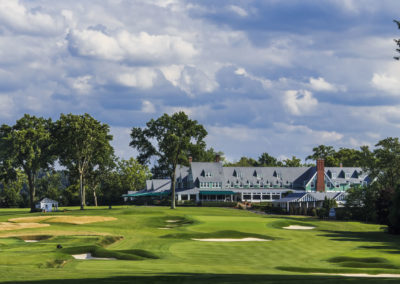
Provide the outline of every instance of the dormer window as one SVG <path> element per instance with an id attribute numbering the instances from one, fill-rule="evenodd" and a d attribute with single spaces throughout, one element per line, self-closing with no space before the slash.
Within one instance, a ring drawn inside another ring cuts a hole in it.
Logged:
<path id="1" fill-rule="evenodd" d="M 347 179 L 350 178 L 350 173 L 346 172 L 345 175 L 346 180 Z"/>
<path id="2" fill-rule="evenodd" d="M 331 174 L 331 178 L 333 178 L 333 179 L 337 177 L 337 173 L 336 172 L 332 172 Z"/>
<path id="3" fill-rule="evenodd" d="M 211 175 L 212 177 L 211 172 L 205 172 L 205 177 L 211 177 Z"/>

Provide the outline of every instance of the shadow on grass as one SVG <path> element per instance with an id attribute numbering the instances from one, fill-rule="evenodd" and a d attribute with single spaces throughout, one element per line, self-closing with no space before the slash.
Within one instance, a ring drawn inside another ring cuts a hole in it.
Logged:
<path id="1" fill-rule="evenodd" d="M 335 241 L 348 241 L 365 242 L 369 244 L 374 243 L 378 245 L 371 245 L 359 246 L 359 248 L 368 249 L 380 250 L 385 250 L 386 253 L 400 254 L 400 236 L 396 235 L 392 235 L 384 232 L 359 232 L 341 231 L 337 231 L 323 230 L 321 236 L 327 237 Z"/>
<path id="2" fill-rule="evenodd" d="M 162 274 L 164 275 L 152 276 L 125 276 L 105 278 L 90 278 L 84 279 L 80 278 L 76 279 L 52 279 L 35 281 L 29 280 L 30 281 L 10 282 L 3 282 L 6 283 L 40 283 L 44 284 L 57 283 L 63 284 L 76 283 L 94 284 L 109 283 L 200 283 L 262 283 L 322 283 L 326 284 L 341 283 L 350 283 L 354 284 L 359 283 L 365 283 L 369 284 L 376 283 L 398 283 L 400 279 L 380 278 L 379 279 L 373 278 L 350 277 L 332 276 L 308 275 L 265 275 L 221 274 Z"/>

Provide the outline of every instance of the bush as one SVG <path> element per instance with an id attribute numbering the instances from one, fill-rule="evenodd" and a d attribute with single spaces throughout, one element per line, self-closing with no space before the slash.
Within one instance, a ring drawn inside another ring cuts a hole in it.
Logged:
<path id="1" fill-rule="evenodd" d="M 321 219 L 323 219 L 327 218 L 329 214 L 329 210 L 328 210 L 325 208 L 318 208 L 316 211 L 317 216 Z"/>
<path id="2" fill-rule="evenodd" d="M 270 206 L 272 207 L 266 207 L 265 209 L 265 213 L 270 214 L 280 214 L 278 215 L 286 214 L 287 212 L 285 208 L 280 207 L 276 207 Z"/>

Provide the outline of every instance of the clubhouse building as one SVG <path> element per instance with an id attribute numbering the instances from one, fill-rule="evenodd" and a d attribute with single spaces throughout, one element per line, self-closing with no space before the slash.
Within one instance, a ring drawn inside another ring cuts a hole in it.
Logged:
<path id="1" fill-rule="evenodd" d="M 179 165 L 176 170 L 176 198 L 178 203 L 189 202 L 215 201 L 222 202 L 236 201 L 259 202 L 271 202 L 276 206 L 289 208 L 289 205 L 298 207 L 319 207 L 325 198 L 334 199 L 340 204 L 344 199 L 347 190 L 353 186 L 364 186 L 370 182 L 367 174 L 363 172 L 361 168 L 351 167 L 324 167 L 324 160 L 317 160 L 317 167 L 223 167 L 218 155 L 215 162 L 192 162 L 189 157 L 189 167 Z M 137 192 L 129 192 L 123 196 L 125 200 L 143 197 L 160 198 L 171 194 L 171 179 L 154 179 L 146 181 L 146 188 Z"/>

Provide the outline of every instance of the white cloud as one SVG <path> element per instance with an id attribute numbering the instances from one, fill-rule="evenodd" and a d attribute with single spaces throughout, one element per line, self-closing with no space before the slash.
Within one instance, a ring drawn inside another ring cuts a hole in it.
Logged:
<path id="1" fill-rule="evenodd" d="M 9 28 L 18 32 L 25 33 L 35 33 L 39 34 L 50 33 L 54 33 L 58 31 L 62 26 L 62 24 L 55 20 L 51 15 L 44 13 L 39 10 L 35 9 L 34 11 L 28 9 L 18 0 L 0 0 L 0 22 Z"/>
<path id="2" fill-rule="evenodd" d="M 147 100 L 143 100 L 142 103 L 142 112 L 147 113 L 155 113 L 156 111 L 155 107 L 151 102 Z"/>
<path id="3" fill-rule="evenodd" d="M 153 63 L 184 61 L 193 57 L 197 52 L 193 45 L 179 37 L 167 35 L 151 35 L 146 32 L 141 32 L 138 34 L 133 34 L 125 30 L 119 31 L 112 35 L 107 34 L 102 31 L 89 29 L 83 30 L 75 30 L 71 31 L 68 37 L 70 48 L 79 55 L 101 59 L 117 61 L 126 60 L 124 61 L 138 65 Z"/>
<path id="4" fill-rule="evenodd" d="M 248 73 L 245 69 L 240 67 L 241 68 L 237 68 L 234 73 L 237 75 L 245 77 L 250 79 L 256 81 L 260 82 L 264 88 L 265 89 L 271 88 L 272 86 L 272 81 L 256 76 L 253 75 Z"/>
<path id="5" fill-rule="evenodd" d="M 13 111 L 15 106 L 14 102 L 11 96 L 3 94 L 4 95 L 0 95 L 0 117 L 7 118 L 11 117 L 14 113 L 14 111 Z"/>
<path id="6" fill-rule="evenodd" d="M 241 17 L 247 17 L 248 15 L 247 11 L 244 9 L 238 6 L 234 5 L 229 5 L 231 6 L 228 6 L 229 11 L 230 10 Z"/>
<path id="7" fill-rule="evenodd" d="M 90 75 L 85 75 L 87 76 L 82 76 L 77 78 L 73 80 L 72 85 L 72 87 L 80 93 L 84 94 L 88 94 L 92 89 L 92 87 L 90 83 L 90 81 L 92 78 L 92 76 Z"/>
<path id="8" fill-rule="evenodd" d="M 325 80 L 325 79 L 321 77 L 317 78 L 310 77 L 309 82 L 311 88 L 316 91 L 320 91 L 335 92 L 337 91 L 337 88 L 333 85 Z"/>
<path id="9" fill-rule="evenodd" d="M 374 73 L 373 77 L 371 81 L 372 85 L 376 88 L 392 94 L 399 95 L 400 93 L 400 81 L 397 77 L 388 75 L 386 74 L 380 74 Z"/>
<path id="10" fill-rule="evenodd" d="M 295 115 L 301 116 L 302 115 L 306 115 L 313 111 L 318 104 L 318 101 L 313 96 L 311 92 L 304 90 L 289 90 L 284 93 L 283 99 L 283 103 L 290 114 Z"/>
<path id="11" fill-rule="evenodd" d="M 157 74 L 153 69 L 149 68 L 136 68 L 131 70 L 133 71 L 129 73 L 124 73 L 117 75 L 117 82 L 118 82 L 123 85 L 129 87 L 137 87 L 143 89 L 147 89 L 152 88 L 157 78 Z"/>

